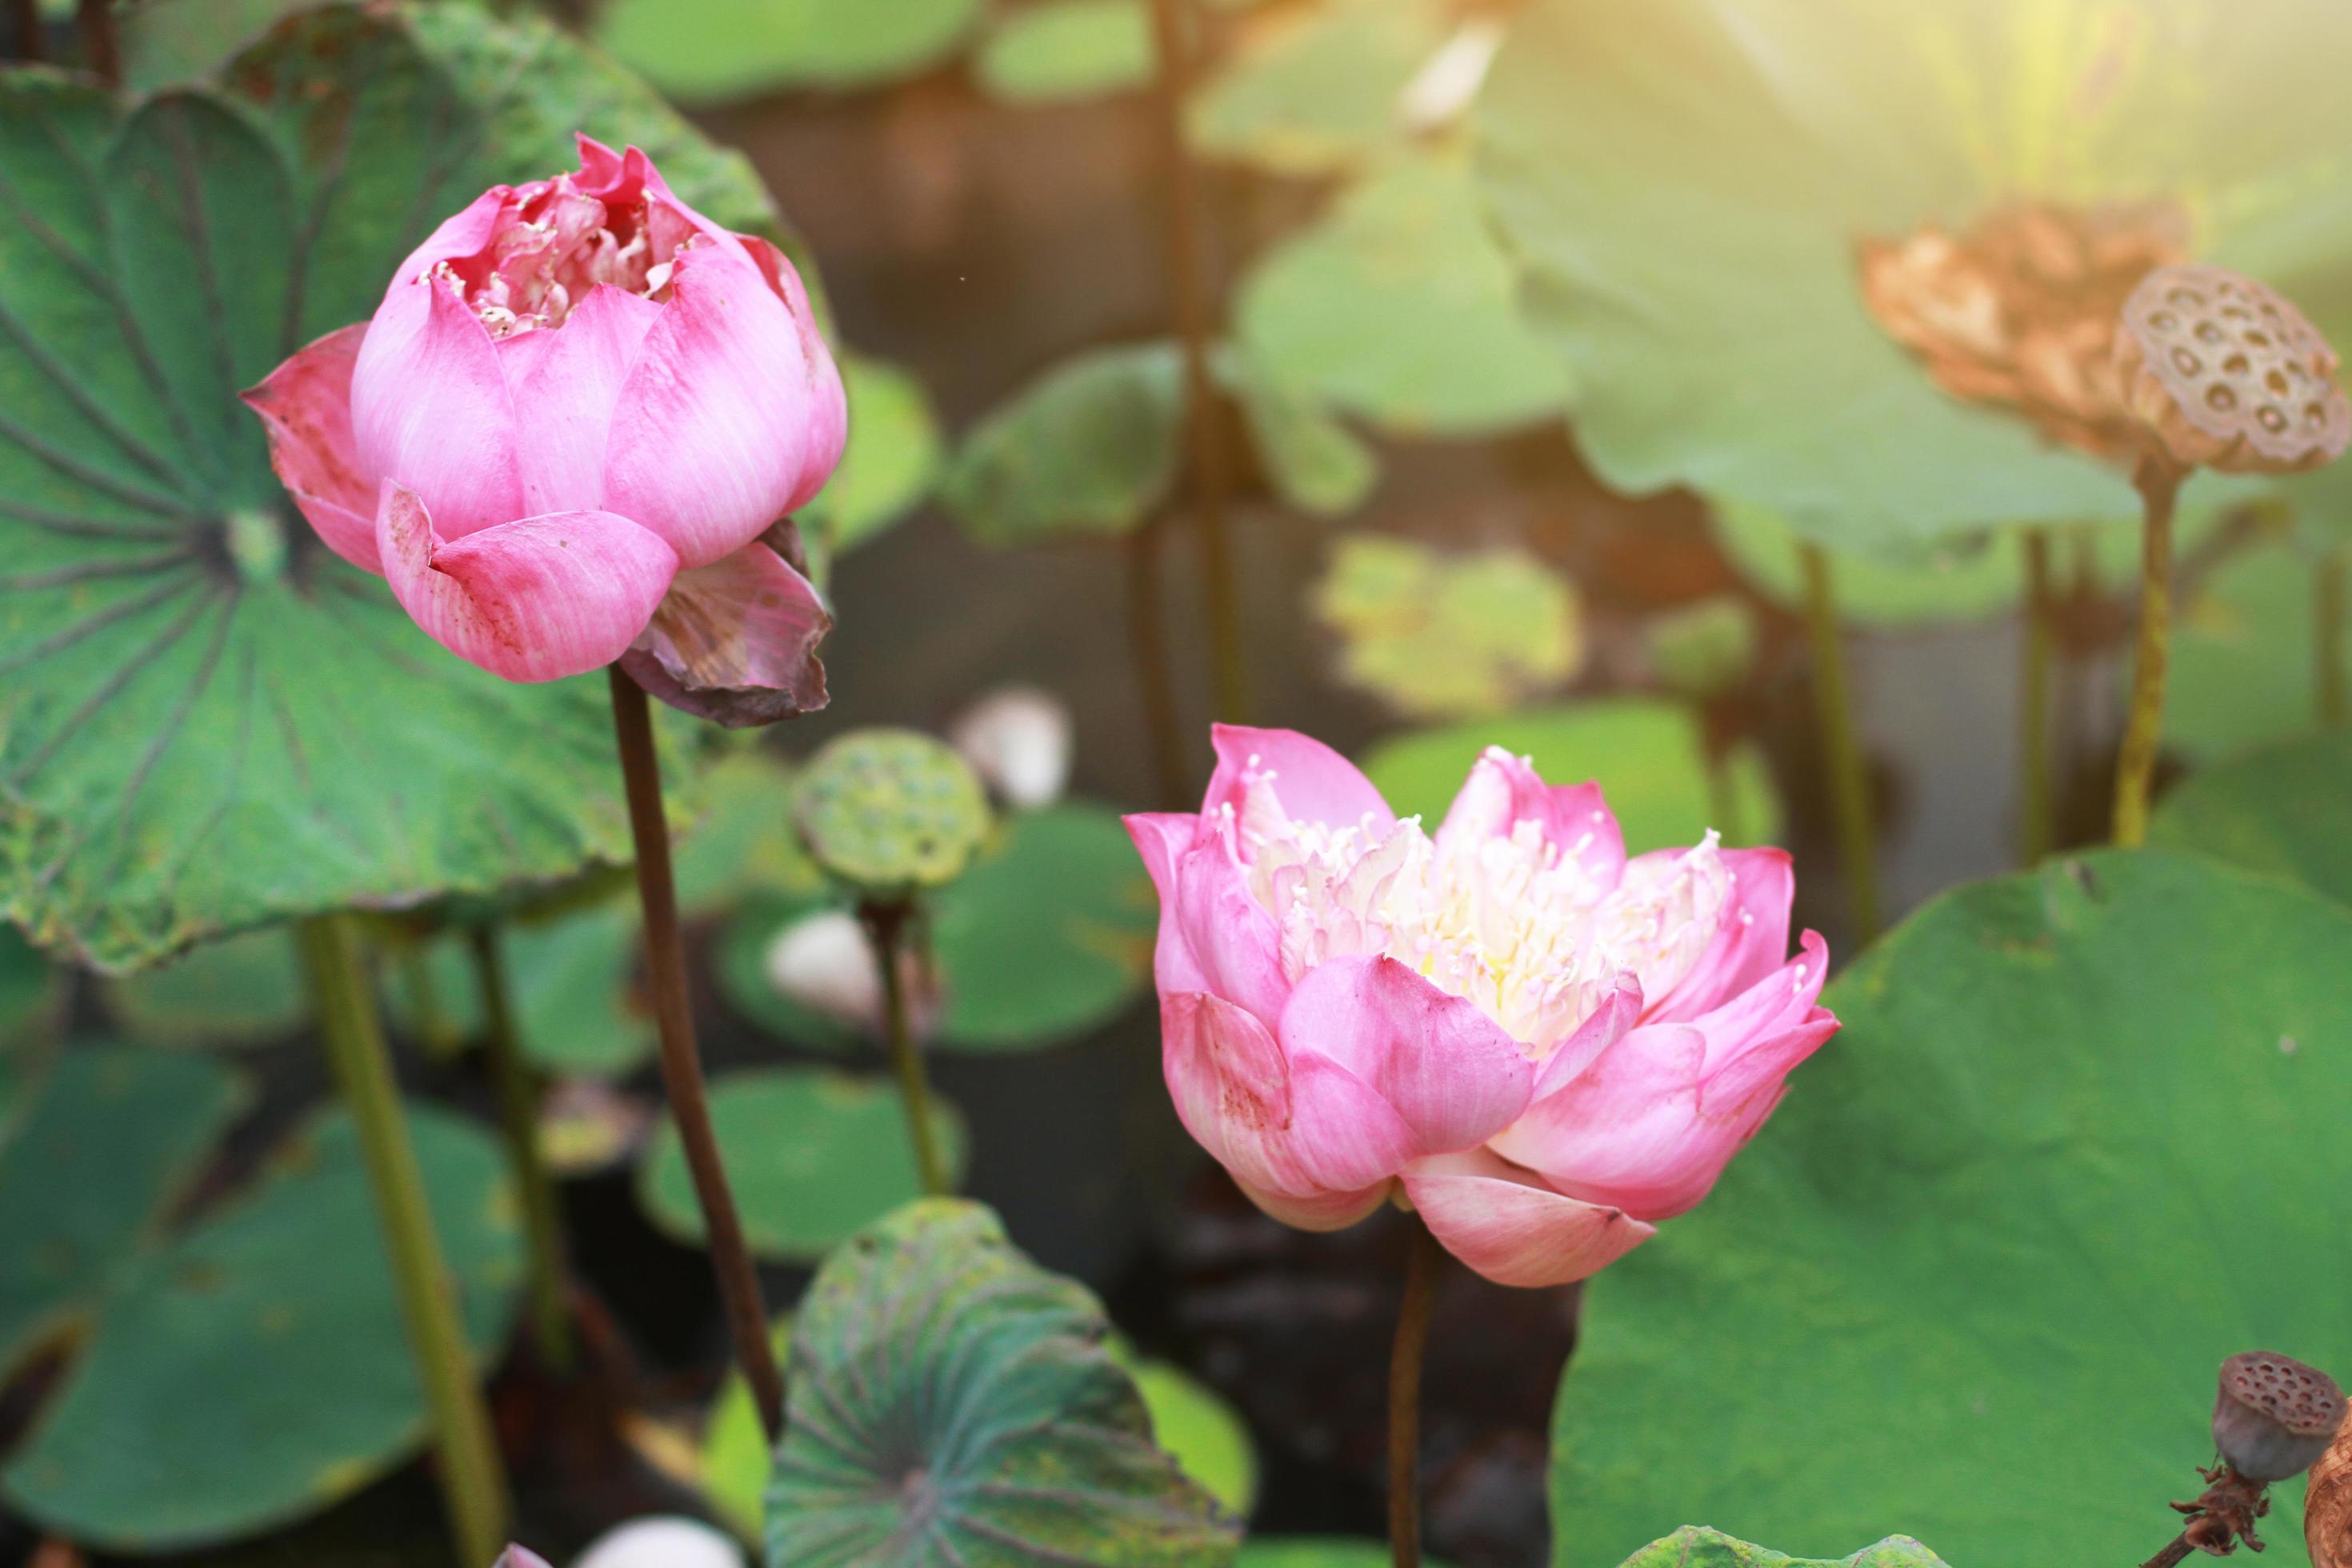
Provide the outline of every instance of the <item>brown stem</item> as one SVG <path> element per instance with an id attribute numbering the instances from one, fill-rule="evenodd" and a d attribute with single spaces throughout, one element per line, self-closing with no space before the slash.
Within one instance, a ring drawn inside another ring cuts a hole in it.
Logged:
<path id="1" fill-rule="evenodd" d="M 1406 1276 L 1390 1363 L 1389 1437 L 1389 1516 L 1393 1568 L 1418 1568 L 1421 1563 L 1419 1486 L 1420 1409 L 1423 1356 L 1435 1286 L 1444 1254 L 1419 1215 L 1408 1215 L 1411 1236 Z"/>
<path id="2" fill-rule="evenodd" d="M 2195 1550 L 2185 1531 L 2143 1564 L 2141 1568 L 2174 1568 Z"/>
<path id="3" fill-rule="evenodd" d="M 2113 819 L 2114 843 L 2134 848 L 2145 843 L 2150 795 L 2160 746 L 2171 610 L 2172 522 L 2178 491 L 2184 475 L 2168 461 L 2143 458 L 2133 480 L 2143 500 L 2145 516 L 2142 586 L 2131 699 L 2118 759 Z"/>
<path id="4" fill-rule="evenodd" d="M 2021 715 L 2021 860 L 2028 868 L 2036 864 L 2051 850 L 2054 837 L 2055 801 L 2054 766 L 2051 739 L 2051 694 L 2055 656 L 2054 606 L 2048 529 L 2033 526 L 2022 533 L 2026 582 Z"/>
<path id="5" fill-rule="evenodd" d="M 1143 523 L 1124 541 L 1129 598 L 1129 619 L 1139 703 L 1150 742 L 1158 807 L 1175 810 L 1181 805 L 1183 783 L 1183 749 L 1160 599 L 1160 531 L 1156 518 Z"/>
<path id="6" fill-rule="evenodd" d="M 468 935 L 484 1017 L 484 1045 L 509 1159 L 521 1198 L 529 1262 L 528 1286 L 535 1336 L 546 1365 L 559 1374 L 568 1374 L 574 1363 L 566 1285 L 566 1248 L 560 1199 L 541 1151 L 539 1133 L 539 1087 L 524 1051 L 514 1018 L 510 992 L 495 927 L 486 923 L 475 926 Z"/>
<path id="7" fill-rule="evenodd" d="M 14 57 L 23 61 L 37 62 L 44 58 L 44 28 L 37 0 L 9 0 L 13 20 Z"/>
<path id="8" fill-rule="evenodd" d="M 110 87 L 121 83 L 120 57 L 112 0 L 79 0 L 77 24 L 82 41 L 85 68 Z"/>
<path id="9" fill-rule="evenodd" d="M 2318 565 L 2315 591 L 2315 694 L 2318 721 L 2325 728 L 2341 727 L 2352 714 L 2352 700 L 2347 700 L 2346 664 L 2346 626 L 2348 606 L 2347 576 L 2352 574 L 2352 563 L 2344 549 L 2327 554 Z"/>
<path id="10" fill-rule="evenodd" d="M 1241 637 L 1237 584 L 1227 513 L 1231 469 L 1211 366 L 1214 306 L 1202 258 L 1202 228 L 1195 168 L 1187 147 L 1183 125 L 1191 76 L 1186 0 L 1150 0 L 1160 71 L 1155 97 L 1166 199 L 1166 249 L 1175 325 L 1182 349 L 1188 435 L 1204 577 L 1217 718 L 1236 723 L 1247 721 L 1247 668 Z"/>
<path id="11" fill-rule="evenodd" d="M 761 1288 L 720 1159 L 698 1058 L 690 1008 L 656 752 L 646 695 L 616 664 L 608 669 L 615 729 L 636 853 L 636 873 L 644 916 L 648 975 L 656 1017 L 661 1073 L 691 1174 L 735 1353 L 772 1445 L 782 1436 L 783 1398 Z"/>

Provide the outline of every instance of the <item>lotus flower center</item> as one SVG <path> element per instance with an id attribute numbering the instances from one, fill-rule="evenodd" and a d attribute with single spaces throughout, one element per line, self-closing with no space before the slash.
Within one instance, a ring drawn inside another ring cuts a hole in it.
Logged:
<path id="1" fill-rule="evenodd" d="M 579 191 L 569 174 L 518 188 L 508 200 L 489 244 L 475 256 L 444 260 L 433 268 L 433 281 L 454 290 L 496 338 L 562 325 L 572 309 L 599 283 L 659 301 L 667 301 L 677 253 L 690 247 L 701 236 L 674 206 L 648 200 L 644 193 L 609 203 Z"/>
<path id="2" fill-rule="evenodd" d="M 1621 974 L 1632 973 L 1654 1004 L 1693 969 L 1719 930 L 1735 879 L 1713 834 L 1677 858 L 1647 857 L 1628 864 L 1622 879 L 1607 879 L 1584 859 L 1593 840 L 1557 843 L 1536 820 L 1517 821 L 1507 834 L 1427 834 L 1414 816 L 1382 833 L 1370 818 L 1342 827 L 1290 818 L 1280 806 L 1273 775 L 1252 763 L 1235 830 L 1250 891 L 1278 922 L 1283 969 L 1293 984 L 1328 958 L 1380 952 L 1405 963 L 1447 993 L 1468 998 L 1538 1058 L 1546 1058 L 1610 996 Z"/>

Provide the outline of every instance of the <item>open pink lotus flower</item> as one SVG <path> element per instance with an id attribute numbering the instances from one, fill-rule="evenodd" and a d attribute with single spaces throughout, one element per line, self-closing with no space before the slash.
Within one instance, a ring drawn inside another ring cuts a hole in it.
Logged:
<path id="1" fill-rule="evenodd" d="M 1130 815 L 1126 820 L 1161 899 L 1156 952 L 1166 1078 L 1182 1122 L 1264 1210 L 1305 1229 L 1337 1229 L 1364 1217 L 1399 1185 L 1441 1243 L 1479 1273 L 1507 1286 L 1554 1285 L 1592 1274 L 1654 1234 L 1654 1223 L 1694 1207 L 1778 1102 L 1789 1072 L 1836 1031 L 1836 1018 L 1815 1004 L 1828 966 L 1822 940 L 1809 931 L 1793 963 L 1787 955 L 1792 872 L 1784 852 L 1698 847 L 1629 858 L 1599 785 L 1546 786 L 1527 762 L 1491 747 L 1478 760 L 1434 837 L 1395 815 L 1360 772 L 1322 743 L 1292 731 L 1218 727 L 1218 764 L 1201 813 Z"/>
<path id="2" fill-rule="evenodd" d="M 495 186 L 444 223 L 398 268 L 374 316 L 310 343 L 244 396 L 267 425 L 276 470 L 322 541 L 347 562 L 384 577 L 418 626 L 457 656 L 512 681 L 552 680 L 618 660 L 656 697 L 730 723 L 760 722 L 824 704 L 824 677 L 813 651 L 830 623 L 818 594 L 798 569 L 787 514 L 814 497 L 839 461 L 847 426 L 843 386 L 794 268 L 772 243 L 719 228 L 677 199 L 642 151 L 615 152 L 583 135 L 580 171 L 517 187 Z"/>

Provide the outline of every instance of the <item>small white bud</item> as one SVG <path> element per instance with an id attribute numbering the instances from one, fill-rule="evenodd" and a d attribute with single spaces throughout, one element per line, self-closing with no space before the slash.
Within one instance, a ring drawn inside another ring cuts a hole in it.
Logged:
<path id="1" fill-rule="evenodd" d="M 962 712 L 949 729 L 949 740 L 992 789 L 1014 808 L 1034 809 L 1057 801 L 1066 786 L 1073 752 L 1073 722 L 1067 707 L 1053 694 L 1034 687 L 1010 685 L 985 695 Z"/>
<path id="2" fill-rule="evenodd" d="M 813 1010 L 859 1027 L 879 1031 L 884 1007 L 880 972 L 867 937 L 856 917 L 845 910 L 826 910 L 800 919 L 779 932 L 767 950 L 764 964 L 766 977 L 780 994 Z"/>
<path id="3" fill-rule="evenodd" d="M 701 1521 L 681 1516 L 664 1516 L 635 1520 L 617 1526 L 594 1540 L 574 1562 L 572 1568 L 746 1568 L 743 1552 L 730 1537 Z"/>

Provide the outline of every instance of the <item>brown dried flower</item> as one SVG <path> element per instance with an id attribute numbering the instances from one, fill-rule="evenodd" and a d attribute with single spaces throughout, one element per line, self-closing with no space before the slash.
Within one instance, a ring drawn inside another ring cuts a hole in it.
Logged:
<path id="1" fill-rule="evenodd" d="M 2305 1540 L 2312 1568 L 2352 1568 L 2352 1423 L 2347 1423 L 2325 1455 L 2313 1467 L 2306 1488 L 2305 1506 Z"/>
<path id="2" fill-rule="evenodd" d="M 2261 1482 L 2275 1482 L 2304 1472 L 2320 1458 L 2343 1423 L 2347 1405 L 2342 1391 L 2325 1373 L 2273 1352 L 2249 1352 L 2231 1356 L 2221 1366 L 2212 1426 L 2215 1443 L 2223 1458 L 2240 1474 Z"/>
<path id="3" fill-rule="evenodd" d="M 2182 469 L 2200 465 L 2228 471 L 2284 473 L 2312 468 L 2339 457 L 2352 438 L 2352 410 L 2336 379 L 2338 358 L 2296 308 L 2263 285 L 2222 268 L 2166 267 L 2149 274 L 2125 302 L 2116 363 L 2131 408 L 2152 435 L 2152 446 Z"/>
<path id="4" fill-rule="evenodd" d="M 2139 452 L 2142 434 L 2125 400 L 2115 356 L 2118 310 L 2148 272 L 2181 258 L 2185 226 L 2172 207 L 2132 205 L 2080 210 L 2027 204 L 1995 211 L 1960 236 L 1930 226 L 1899 241 L 1864 240 L 1859 261 L 1863 300 L 1885 332 L 1918 355 L 1935 383 L 1964 400 L 2013 408 L 2033 421 L 2048 437 L 2105 459 L 2127 461 Z"/>

